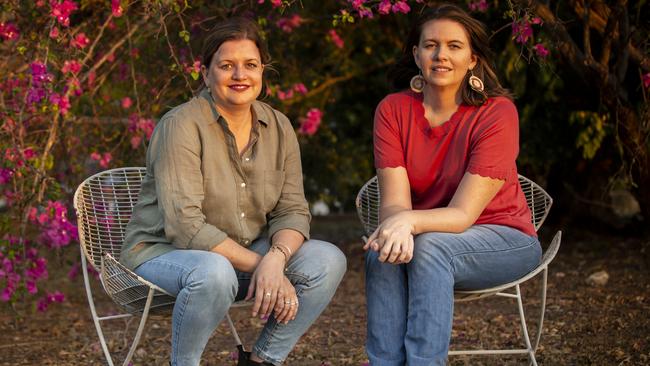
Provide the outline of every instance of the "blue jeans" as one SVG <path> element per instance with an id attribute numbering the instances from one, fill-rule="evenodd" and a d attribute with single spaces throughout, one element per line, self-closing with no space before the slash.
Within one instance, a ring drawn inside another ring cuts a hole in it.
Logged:
<path id="1" fill-rule="evenodd" d="M 459 234 L 438 232 L 423 233 L 415 237 L 413 258 L 409 263 L 397 265 L 379 262 L 377 252 L 369 251 L 366 256 L 366 286 L 368 321 L 366 350 L 372 366 L 385 366 L 410 365 L 421 366 L 446 364 L 453 319 L 454 289 L 469 290 L 487 288 L 512 281 L 523 276 L 539 264 L 541 257 L 541 248 L 538 240 L 515 229 L 497 225 L 476 225 Z"/>
<path id="2" fill-rule="evenodd" d="M 212 333 L 220 323 L 234 301 L 244 297 L 252 274 L 237 271 L 226 258 L 216 253 L 197 250 L 175 250 L 145 262 L 136 268 L 135 272 L 147 280 L 157 285 L 176 297 L 172 318 L 171 357 L 172 365 L 198 365 L 203 351 Z M 282 363 L 300 337 L 312 324 L 330 301 L 346 270 L 346 257 L 336 246 L 323 241 L 309 240 L 290 259 L 285 274 L 295 286 L 300 305 L 296 318 L 286 324 L 278 324 L 273 316 L 269 318 L 254 347 L 253 351 L 266 361 L 277 365 Z M 269 249 L 268 238 L 259 238 L 248 248 L 264 255 Z"/>

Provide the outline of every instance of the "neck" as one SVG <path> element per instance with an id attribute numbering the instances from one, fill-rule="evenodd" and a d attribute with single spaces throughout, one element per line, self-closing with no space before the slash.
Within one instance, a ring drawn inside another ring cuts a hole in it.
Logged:
<path id="1" fill-rule="evenodd" d="M 247 105 L 235 108 L 225 108 L 215 103 L 216 108 L 219 113 L 227 122 L 230 129 L 234 131 L 250 126 L 252 119 L 251 105 Z"/>
<path id="2" fill-rule="evenodd" d="M 432 110 L 438 113 L 452 112 L 455 111 L 462 102 L 462 98 L 460 93 L 460 89 L 437 88 L 427 85 L 423 91 L 423 99 L 424 103 L 430 106 Z"/>

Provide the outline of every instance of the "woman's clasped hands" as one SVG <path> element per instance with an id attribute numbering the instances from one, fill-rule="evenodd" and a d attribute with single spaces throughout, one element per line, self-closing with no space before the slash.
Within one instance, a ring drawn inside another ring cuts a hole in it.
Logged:
<path id="1" fill-rule="evenodd" d="M 293 285 L 284 273 L 284 267 L 285 263 L 283 257 L 274 253 L 269 253 L 263 257 L 253 274 L 246 298 L 247 301 L 254 297 L 254 302 L 252 310 L 252 316 L 257 316 L 259 313 L 261 318 L 268 318 L 273 311 L 273 313 L 277 322 L 285 324 L 294 319 L 297 313 L 299 304 L 296 292 Z"/>
<path id="2" fill-rule="evenodd" d="M 404 211 L 395 214 L 382 221 L 382 222 L 368 239 L 363 247 L 364 251 L 370 249 L 379 252 L 379 261 L 395 264 L 401 264 L 410 262 L 413 257 L 414 242 L 413 231 L 414 228 L 411 219 L 410 211 Z"/>

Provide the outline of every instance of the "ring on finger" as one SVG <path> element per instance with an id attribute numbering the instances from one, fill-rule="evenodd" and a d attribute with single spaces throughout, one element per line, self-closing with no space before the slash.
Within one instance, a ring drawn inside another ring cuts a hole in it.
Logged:
<path id="1" fill-rule="evenodd" d="M 267 297 L 271 297 L 272 296 L 271 292 L 266 292 L 265 295 Z"/>

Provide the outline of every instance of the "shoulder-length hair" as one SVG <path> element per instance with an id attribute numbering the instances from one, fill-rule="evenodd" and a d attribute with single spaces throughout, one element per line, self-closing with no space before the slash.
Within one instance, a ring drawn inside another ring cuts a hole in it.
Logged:
<path id="1" fill-rule="evenodd" d="M 418 46 L 424 24 L 432 20 L 443 19 L 450 20 L 458 23 L 465 29 L 469 39 L 471 51 L 477 58 L 477 64 L 472 71 L 473 75 L 481 79 L 484 84 L 484 93 L 480 93 L 470 88 L 468 82 L 469 72 L 460 86 L 463 103 L 476 106 L 482 105 L 489 97 L 502 96 L 512 99 L 511 93 L 506 89 L 502 87 L 494 70 L 492 52 L 489 47 L 489 38 L 485 27 L 483 23 L 473 18 L 459 7 L 449 4 L 442 4 L 423 12 L 412 27 L 399 60 L 388 72 L 388 79 L 392 87 L 400 90 L 408 88 L 411 78 L 418 74 L 419 70 L 415 62 L 412 51 L 414 46 Z"/>

